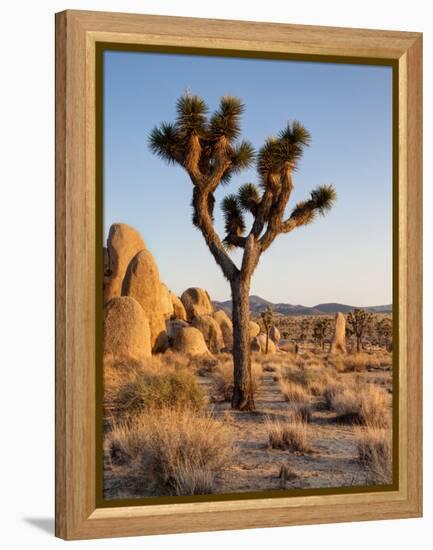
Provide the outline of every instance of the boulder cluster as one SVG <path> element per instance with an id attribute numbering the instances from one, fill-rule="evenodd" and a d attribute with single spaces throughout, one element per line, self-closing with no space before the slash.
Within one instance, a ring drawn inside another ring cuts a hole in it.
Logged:
<path id="1" fill-rule="evenodd" d="M 141 359 L 169 349 L 190 355 L 203 355 L 231 350 L 233 342 L 233 332 L 232 321 L 224 310 L 215 310 L 209 295 L 205 290 L 198 288 L 187 288 L 179 298 L 161 281 L 157 265 L 151 253 L 147 248 L 140 234 L 128 225 L 117 223 L 111 226 L 104 251 L 104 354 L 108 354 L 117 359 L 130 358 Z M 250 322 L 251 350 L 265 352 L 266 340 L 257 323 Z M 276 327 L 269 336 L 268 352 L 276 351 L 279 337 Z"/>

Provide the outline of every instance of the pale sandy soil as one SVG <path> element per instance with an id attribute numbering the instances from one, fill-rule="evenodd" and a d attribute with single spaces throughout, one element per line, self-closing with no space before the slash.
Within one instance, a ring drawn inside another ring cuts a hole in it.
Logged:
<path id="1" fill-rule="evenodd" d="M 232 431 L 236 454 L 232 466 L 227 469 L 218 481 L 218 492 L 222 493 L 273 490 L 285 488 L 300 488 L 339 487 L 366 484 L 366 474 L 357 460 L 353 426 L 346 426 L 335 422 L 336 414 L 325 410 L 319 398 L 313 398 L 314 408 L 311 422 L 309 428 L 311 453 L 297 453 L 270 448 L 268 444 L 268 432 L 266 428 L 266 418 L 285 420 L 288 406 L 279 390 L 278 383 L 274 381 L 272 373 L 264 373 L 261 385 L 257 392 L 256 399 L 257 413 L 247 413 L 232 411 L 228 403 L 217 404 L 214 409 L 215 417 L 223 416 Z M 285 483 L 280 479 L 280 469 L 284 465 L 297 476 Z"/>
<path id="2" fill-rule="evenodd" d="M 231 410 L 228 402 L 210 404 L 209 406 L 216 418 L 223 419 L 231 433 L 234 450 L 234 459 L 217 479 L 215 493 L 234 493 L 308 488 L 345 487 L 368 484 L 368 474 L 357 459 L 354 426 L 336 422 L 336 413 L 325 409 L 323 399 L 319 397 L 312 397 L 313 409 L 312 419 L 308 426 L 311 452 L 303 453 L 280 450 L 269 448 L 266 419 L 283 419 L 287 417 L 288 405 L 280 391 L 279 386 L 272 372 L 263 372 L 260 386 L 256 394 L 256 412 L 240 412 Z M 136 477 L 129 477 L 124 474 L 122 469 L 111 464 L 106 451 L 105 457 L 104 491 L 106 499 L 151 496 Z M 385 372 L 379 370 L 372 372 L 365 372 L 360 375 L 371 383 L 378 383 L 391 391 L 391 371 Z M 213 376 L 198 376 L 199 381 L 211 396 Z M 291 474 L 290 479 L 282 482 L 280 471 L 282 466 L 286 466 Z"/>

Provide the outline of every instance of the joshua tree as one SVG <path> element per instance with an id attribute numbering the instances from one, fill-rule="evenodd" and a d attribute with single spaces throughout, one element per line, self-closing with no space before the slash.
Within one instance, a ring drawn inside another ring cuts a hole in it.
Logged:
<path id="1" fill-rule="evenodd" d="M 385 317 L 376 323 L 376 332 L 378 337 L 379 345 L 383 345 L 389 350 L 391 346 L 392 334 L 392 319 Z"/>
<path id="2" fill-rule="evenodd" d="M 356 337 L 357 352 L 359 353 L 362 347 L 362 339 L 365 332 L 370 324 L 372 319 L 372 315 L 368 313 L 364 310 L 359 308 L 355 308 L 354 310 L 348 313 L 347 319 L 348 333 Z"/>
<path id="3" fill-rule="evenodd" d="M 311 321 L 309 318 L 305 317 L 306 318 L 303 318 L 299 326 L 299 332 L 297 340 L 297 344 L 302 343 L 307 339 L 309 333 Z"/>
<path id="4" fill-rule="evenodd" d="M 329 336 L 329 331 L 331 323 L 330 319 L 326 318 L 318 318 L 315 322 L 313 328 L 313 337 L 319 344 L 323 352 L 324 350 L 326 338 Z"/>
<path id="5" fill-rule="evenodd" d="M 184 168 L 192 183 L 192 222 L 201 232 L 210 251 L 231 286 L 233 333 L 234 387 L 231 407 L 241 410 L 254 410 L 253 388 L 251 378 L 251 361 L 249 323 L 249 295 L 251 279 L 262 253 L 267 250 L 279 234 L 290 232 L 313 221 L 317 213 L 324 214 L 333 204 L 337 194 L 332 186 L 322 186 L 312 191 L 308 199 L 297 204 L 287 216 L 285 211 L 293 188 L 292 176 L 304 149 L 310 143 L 310 133 L 298 122 L 288 123 L 278 136 L 267 139 L 256 155 L 252 145 L 247 141 L 238 141 L 240 133 L 240 117 L 245 107 L 238 98 L 227 96 L 221 98 L 219 108 L 209 117 L 207 105 L 200 97 L 185 93 L 177 102 L 177 117 L 173 124 L 163 123 L 152 130 L 150 137 L 150 149 L 169 164 L 177 164 Z M 260 186 L 247 183 L 241 186 L 237 193 L 226 196 L 222 202 L 222 208 L 225 220 L 225 236 L 222 240 L 215 230 L 213 216 L 215 199 L 214 194 L 219 185 L 226 185 L 233 176 L 256 162 Z M 230 249 L 238 247 L 244 250 L 240 267 L 236 266 L 229 253 Z M 247 232 L 245 214 L 252 215 L 251 227 Z"/>
<path id="6" fill-rule="evenodd" d="M 268 353 L 269 345 L 269 335 L 271 327 L 274 325 L 274 320 L 273 315 L 272 306 L 269 305 L 266 310 L 265 312 L 261 312 L 261 317 L 263 324 L 265 332 L 266 338 L 265 351 L 266 355 Z"/>

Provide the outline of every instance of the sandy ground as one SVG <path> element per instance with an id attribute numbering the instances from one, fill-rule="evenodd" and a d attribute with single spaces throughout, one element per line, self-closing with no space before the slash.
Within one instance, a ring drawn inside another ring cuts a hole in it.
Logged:
<path id="1" fill-rule="evenodd" d="M 234 493 L 307 488 L 346 487 L 368 484 L 368 474 L 357 459 L 354 426 L 338 423 L 334 412 L 325 409 L 322 397 L 312 397 L 313 412 L 311 421 L 308 425 L 310 452 L 304 453 L 279 450 L 270 448 L 268 442 L 267 419 L 283 419 L 287 417 L 288 405 L 280 391 L 278 382 L 274 380 L 274 372 L 263 372 L 261 383 L 256 393 L 255 401 L 257 410 L 253 412 L 245 412 L 233 411 L 227 402 L 208 405 L 217 419 L 223 419 L 231 433 L 234 450 L 234 459 L 217 479 L 215 493 Z M 136 478 L 129 478 L 119 469 L 112 465 L 106 451 L 105 456 L 104 490 L 105 498 L 127 498 L 151 496 Z M 390 388 L 391 372 L 364 372 L 364 376 L 372 383 L 377 383 Z M 212 376 L 198 376 L 199 381 L 210 396 L 212 393 Z M 290 473 L 289 479 L 281 479 L 280 472 L 284 465 Z"/>
<path id="2" fill-rule="evenodd" d="M 336 414 L 325 410 L 319 398 L 313 398 L 313 414 L 309 429 L 311 453 L 297 453 L 269 448 L 268 442 L 268 432 L 266 428 L 266 419 L 280 418 L 282 420 L 286 417 L 288 405 L 273 378 L 272 373 L 264 373 L 261 385 L 257 391 L 255 402 L 258 411 L 254 413 L 245 413 L 231 410 L 228 403 L 214 405 L 214 413 L 217 418 L 223 416 L 232 433 L 235 450 L 235 458 L 232 466 L 228 468 L 218 480 L 217 492 L 222 493 L 273 490 L 288 488 L 304 488 L 339 487 L 366 484 L 366 475 L 356 459 L 357 454 L 354 442 L 354 427 L 335 423 Z M 293 478 L 285 482 L 280 478 L 280 472 L 283 465 L 293 474 Z"/>

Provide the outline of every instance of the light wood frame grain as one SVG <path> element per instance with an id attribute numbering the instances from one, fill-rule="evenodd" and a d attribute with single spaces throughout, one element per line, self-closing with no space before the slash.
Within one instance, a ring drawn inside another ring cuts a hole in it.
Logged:
<path id="1" fill-rule="evenodd" d="M 65 539 L 75 539 L 261 527 L 315 523 L 413 517 L 422 515 L 422 131 L 422 34 L 415 33 L 183 18 L 82 11 L 66 11 L 56 15 L 56 535 Z M 282 498 L 119 507 L 97 507 L 95 488 L 96 427 L 95 422 L 95 325 L 98 293 L 95 286 L 96 212 L 100 207 L 95 188 L 95 50 L 100 42 L 162 47 L 169 46 L 228 51 L 310 56 L 320 61 L 339 56 L 355 62 L 364 58 L 393 62 L 398 69 L 398 132 L 393 144 L 398 150 L 398 218 L 399 344 L 398 441 L 399 449 L 398 488 L 394 491 L 301 496 Z"/>

